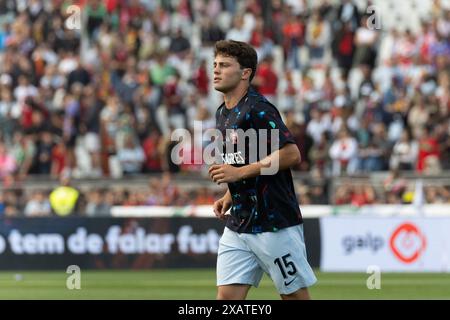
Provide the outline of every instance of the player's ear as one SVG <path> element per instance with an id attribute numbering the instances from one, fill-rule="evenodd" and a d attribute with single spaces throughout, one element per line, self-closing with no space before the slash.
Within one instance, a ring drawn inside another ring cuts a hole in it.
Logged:
<path id="1" fill-rule="evenodd" d="M 252 73 L 252 69 L 250 68 L 244 68 L 242 72 L 242 76 L 241 79 L 244 80 L 248 80 L 250 77 Z"/>

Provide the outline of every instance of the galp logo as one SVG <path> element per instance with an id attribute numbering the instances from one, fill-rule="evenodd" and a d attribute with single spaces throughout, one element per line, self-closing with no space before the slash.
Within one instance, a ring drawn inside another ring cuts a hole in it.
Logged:
<path id="1" fill-rule="evenodd" d="M 393 233 L 390 239 L 390 247 L 396 257 L 401 261 L 408 264 L 416 261 L 425 249 L 426 247 L 426 239 L 425 237 L 416 226 L 411 223 L 404 223 L 399 226 Z"/>

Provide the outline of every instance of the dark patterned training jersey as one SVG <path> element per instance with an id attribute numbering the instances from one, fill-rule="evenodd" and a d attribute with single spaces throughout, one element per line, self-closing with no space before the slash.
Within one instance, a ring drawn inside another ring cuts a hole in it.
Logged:
<path id="1" fill-rule="evenodd" d="M 241 233 L 275 232 L 280 229 L 300 224 L 303 222 L 295 191 L 290 169 L 280 170 L 275 175 L 260 175 L 256 177 L 241 180 L 228 184 L 232 199 L 231 215 L 227 221 L 226 226 L 232 230 Z M 223 162 L 237 167 L 246 165 L 254 161 L 256 155 L 250 156 L 249 149 L 254 152 L 254 148 L 249 146 L 249 139 L 244 139 L 246 143 L 238 143 L 239 136 L 235 133 L 239 128 L 244 131 L 254 128 L 259 140 L 261 133 L 260 129 L 266 129 L 268 139 L 262 142 L 267 144 L 267 155 L 277 150 L 271 150 L 270 129 L 279 129 L 276 137 L 279 141 L 279 150 L 288 143 L 295 143 L 293 137 L 283 122 L 277 109 L 263 96 L 250 87 L 245 96 L 231 109 L 227 109 L 224 103 L 216 111 L 216 127 L 223 135 L 223 148 L 221 157 Z M 263 160 L 264 156 L 259 157 L 259 151 L 255 161 Z"/>

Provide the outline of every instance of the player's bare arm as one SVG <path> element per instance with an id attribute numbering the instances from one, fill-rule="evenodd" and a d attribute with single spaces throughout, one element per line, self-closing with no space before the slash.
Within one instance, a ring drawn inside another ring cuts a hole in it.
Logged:
<path id="1" fill-rule="evenodd" d="M 213 206 L 214 212 L 217 218 L 222 219 L 222 220 L 226 219 L 225 216 L 226 213 L 230 208 L 232 204 L 232 199 L 231 194 L 229 190 L 227 190 L 226 194 L 220 199 L 215 202 Z"/>

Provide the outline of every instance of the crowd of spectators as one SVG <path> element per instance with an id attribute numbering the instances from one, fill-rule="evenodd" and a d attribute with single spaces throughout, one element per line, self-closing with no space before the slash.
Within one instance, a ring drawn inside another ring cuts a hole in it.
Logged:
<path id="1" fill-rule="evenodd" d="M 212 205 L 216 199 L 222 196 L 224 192 L 223 188 L 213 188 L 206 186 L 193 188 L 189 187 L 182 187 L 173 180 L 169 174 L 164 173 L 162 179 L 152 177 L 147 185 L 139 185 L 132 187 L 123 186 L 83 187 L 62 183 L 57 187 L 47 189 L 43 188 L 26 190 L 22 189 L 8 189 L 0 194 L 0 217 L 39 217 L 66 216 L 107 217 L 112 215 L 112 207 L 117 206 L 169 206 L 182 207 L 208 205 Z M 374 184 L 367 180 L 359 180 L 355 182 L 343 181 L 332 188 L 328 183 L 319 183 L 306 180 L 295 182 L 299 202 L 303 205 L 330 205 L 360 207 L 366 205 L 375 205 L 384 204 L 395 205 L 416 203 L 417 197 L 424 197 L 419 203 L 426 204 L 450 204 L 450 185 L 443 183 L 425 183 L 422 190 L 417 190 L 417 180 L 401 178 L 396 172 L 387 176 L 384 180 Z M 76 193 L 73 203 L 69 203 L 70 193 L 66 190 L 61 190 L 60 199 L 57 198 L 57 190 L 69 187 Z"/>
<path id="2" fill-rule="evenodd" d="M 413 204 L 416 196 L 417 197 L 415 186 L 415 181 L 409 181 L 401 179 L 392 183 L 387 183 L 379 186 L 375 186 L 370 183 L 349 183 L 343 184 L 337 187 L 333 195 L 334 198 L 331 202 L 336 205 L 349 205 L 357 207 L 365 205 L 386 204 L 390 205 L 409 204 Z M 428 185 L 423 188 L 424 195 L 421 204 L 450 204 L 450 186 L 446 185 Z"/>
<path id="3" fill-rule="evenodd" d="M 218 98 L 211 86 L 212 45 L 223 38 L 249 42 L 257 49 L 260 63 L 253 85 L 279 108 L 301 151 L 302 161 L 295 169 L 319 178 L 393 170 L 435 174 L 450 168 L 450 10 L 435 0 L 416 32 L 394 28 L 387 30 L 374 28 L 369 14 L 350 0 L 309 2 L 300 0 L 207 0 L 147 1 L 134 0 L 22 1 L 0 0 L 0 179 L 5 189 L 23 186 L 30 174 L 56 178 L 64 174 L 76 178 L 115 177 L 160 172 L 202 171 L 202 165 L 174 164 L 170 156 L 176 143 L 169 138 L 173 129 L 186 128 L 192 132 L 194 121 L 202 121 L 204 130 L 213 127 Z M 113 200 L 145 202 L 156 195 L 131 193 L 121 198 L 108 189 L 86 194 L 87 204 L 99 201 L 107 206 Z M 364 201 L 375 201 L 371 187 L 357 187 L 352 193 L 357 200 L 338 200 L 343 202 L 361 201 L 359 193 L 365 192 Z M 319 187 L 311 187 L 304 194 L 306 202 L 323 198 Z M 67 8 L 73 4 L 78 5 L 80 16 Z M 35 193 L 31 199 L 47 198 L 47 194 Z M 445 190 L 436 190 L 437 197 L 447 197 Z M 202 148 L 202 139 L 194 142 L 194 148 Z M 201 197 L 208 198 L 202 190 L 195 190 Z M 182 202 L 183 194 L 171 200 Z M 2 202 L 11 197 L 5 191 Z M 71 20 L 79 18 L 80 28 Z M 183 154 L 191 154 L 192 150 L 185 149 Z M 381 199 L 394 203 L 395 198 Z"/>
<path id="4" fill-rule="evenodd" d="M 0 194 L 0 217 L 31 217 L 70 216 L 105 217 L 111 216 L 111 209 L 115 206 L 191 206 L 212 205 L 216 199 L 224 193 L 223 188 L 200 187 L 194 188 L 182 187 L 173 180 L 170 174 L 164 173 L 161 178 L 151 178 L 147 185 L 138 184 L 133 187 L 125 186 L 114 186 L 94 187 L 80 186 L 66 176 L 62 178 L 59 185 L 53 188 L 23 189 L 8 189 Z M 69 200 L 71 196 L 70 192 L 74 193 L 73 202 Z"/>

